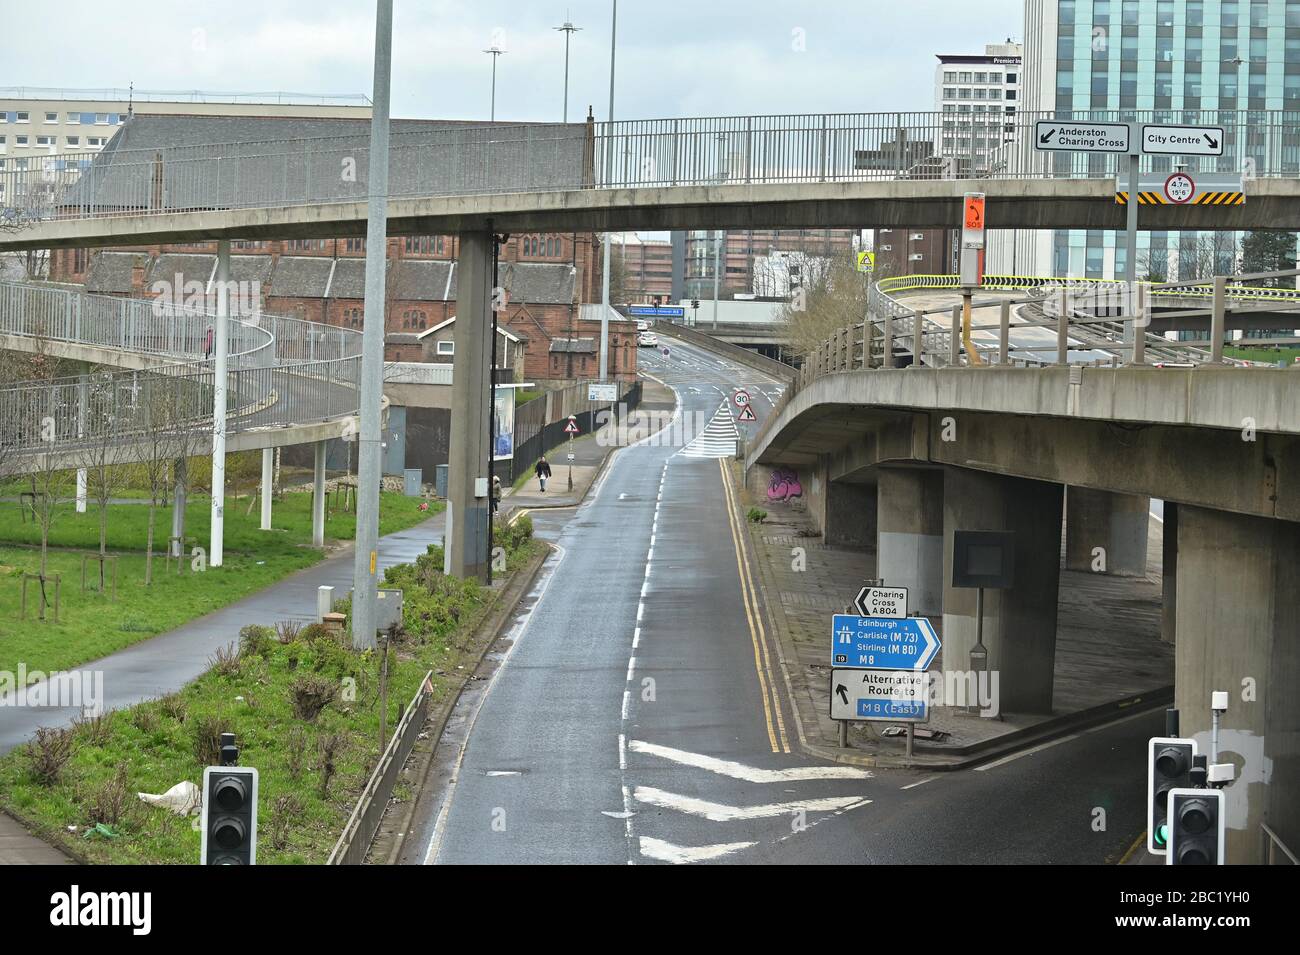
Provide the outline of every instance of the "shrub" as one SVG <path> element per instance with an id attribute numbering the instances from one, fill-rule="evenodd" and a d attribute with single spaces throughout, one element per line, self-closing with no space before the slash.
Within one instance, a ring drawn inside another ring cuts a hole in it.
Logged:
<path id="1" fill-rule="evenodd" d="M 88 717 L 80 716 L 74 718 L 72 725 L 73 732 L 81 741 L 89 745 L 98 747 L 107 744 L 112 736 L 113 713 L 107 712 L 102 714 Z"/>
<path id="2" fill-rule="evenodd" d="M 747 518 L 749 522 L 756 523 L 762 523 L 767 518 L 768 513 L 756 507 L 750 507 L 747 513 Z"/>
<path id="3" fill-rule="evenodd" d="M 293 727 L 286 738 L 286 768 L 291 779 L 297 781 L 301 776 L 305 756 L 307 741 L 306 733 L 299 727 Z"/>
<path id="4" fill-rule="evenodd" d="M 304 812 L 304 806 L 300 798 L 292 793 L 279 794 L 273 802 L 266 825 L 267 839 L 272 848 L 282 850 L 287 847 L 289 831 L 293 823 Z"/>
<path id="5" fill-rule="evenodd" d="M 49 787 L 58 782 L 63 770 L 72 754 L 72 733 L 64 728 L 40 727 L 27 745 L 32 777 L 40 784 Z"/>
<path id="6" fill-rule="evenodd" d="M 224 677 L 233 677 L 239 675 L 241 664 L 238 650 L 233 642 L 224 647 L 218 647 L 213 656 L 209 658 L 209 668 L 218 675 Z"/>
<path id="7" fill-rule="evenodd" d="M 138 706 L 131 712 L 131 723 L 143 734 L 151 736 L 157 732 L 160 726 L 159 712 L 150 706 Z"/>
<path id="8" fill-rule="evenodd" d="M 345 738 L 341 733 L 333 732 L 322 736 L 319 741 L 319 751 L 321 760 L 319 797 L 323 800 L 327 798 L 329 784 L 336 772 L 336 760 L 344 748 Z"/>
<path id="9" fill-rule="evenodd" d="M 159 708 L 163 714 L 179 723 L 184 724 L 187 714 L 187 703 L 178 692 L 162 697 L 159 702 Z"/>
<path id="10" fill-rule="evenodd" d="M 333 701 L 337 692 L 337 682 L 314 674 L 302 674 L 296 678 L 290 689 L 294 716 L 307 722 L 314 722 L 324 708 Z"/>
<path id="11" fill-rule="evenodd" d="M 333 634 L 320 623 L 312 623 L 300 629 L 302 630 L 297 634 L 299 639 L 309 644 L 313 644 L 321 640 L 333 640 Z"/>
<path id="12" fill-rule="evenodd" d="M 220 737 L 223 730 L 223 721 L 220 715 L 211 714 L 197 716 L 190 724 L 193 752 L 200 766 L 218 765 L 220 761 Z"/>
<path id="13" fill-rule="evenodd" d="M 239 633 L 239 647 L 240 655 L 245 657 L 258 656 L 266 657 L 270 653 L 273 640 L 276 636 L 276 632 L 265 626 L 251 624 L 242 628 Z"/>
<path id="14" fill-rule="evenodd" d="M 288 644 L 299 638 L 303 629 L 301 622 L 294 620 L 285 620 L 277 623 L 275 632 L 278 640 L 282 644 Z"/>
<path id="15" fill-rule="evenodd" d="M 102 783 L 92 794 L 86 806 L 90 823 L 116 827 L 132 818 L 140 804 L 128 782 L 126 766 L 121 764 L 112 777 Z"/>

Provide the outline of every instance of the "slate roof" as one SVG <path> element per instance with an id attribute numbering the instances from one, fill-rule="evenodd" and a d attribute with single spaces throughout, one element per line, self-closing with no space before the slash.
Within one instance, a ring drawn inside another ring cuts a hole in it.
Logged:
<path id="1" fill-rule="evenodd" d="M 272 276 L 269 294 L 275 296 L 314 298 L 323 298 L 328 282 L 332 262 L 331 258 L 316 256 L 281 256 Z"/>
<path id="2" fill-rule="evenodd" d="M 101 250 L 92 255 L 85 282 L 85 291 L 93 293 L 128 294 L 132 293 L 132 270 L 134 261 L 137 257 L 146 258 L 142 253 L 125 252 Z"/>
<path id="3" fill-rule="evenodd" d="M 447 290 L 449 274 L 453 271 L 453 262 L 442 260 L 403 259 L 394 271 L 394 282 L 393 297 L 400 300 L 431 301 L 442 301 Z"/>
<path id="4" fill-rule="evenodd" d="M 551 340 L 549 351 L 553 353 L 557 352 L 570 353 L 583 353 L 594 354 L 596 350 L 596 343 L 594 339 L 577 339 L 557 338 Z"/>
<path id="5" fill-rule="evenodd" d="M 576 277 L 569 265 L 562 263 L 540 263 L 513 262 L 501 264 L 501 283 L 509 293 L 509 299 L 512 304 L 567 304 L 573 302 Z"/>

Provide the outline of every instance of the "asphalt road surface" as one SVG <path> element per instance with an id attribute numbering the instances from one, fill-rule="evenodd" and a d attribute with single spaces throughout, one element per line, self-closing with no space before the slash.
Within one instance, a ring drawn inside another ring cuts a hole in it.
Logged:
<path id="1" fill-rule="evenodd" d="M 675 388 L 681 417 L 667 432 L 671 443 L 653 440 L 618 450 L 585 503 L 560 526 L 550 514 L 544 522 L 560 548 L 522 608 L 489 680 L 464 698 L 437 757 L 445 766 L 404 861 L 432 863 L 867 863 L 1114 862 L 1142 831 L 1145 740 L 1163 728 L 1160 713 L 1142 714 L 976 770 L 945 774 L 857 769 L 808 757 L 800 751 L 774 642 L 757 613 L 740 515 L 729 507 L 722 463 L 735 386 L 747 388 L 760 424 L 781 393 L 776 382 L 681 343 L 671 342 L 668 357 L 642 349 L 641 368 Z"/>

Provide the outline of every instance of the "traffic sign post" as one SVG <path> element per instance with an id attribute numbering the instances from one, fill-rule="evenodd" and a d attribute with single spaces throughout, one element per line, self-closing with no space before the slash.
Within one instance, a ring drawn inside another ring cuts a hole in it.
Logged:
<path id="1" fill-rule="evenodd" d="M 924 671 L 899 670 L 891 671 L 844 669 L 832 669 L 830 718 L 843 721 L 927 722 L 929 717 L 927 692 L 928 678 Z"/>
<path id="2" fill-rule="evenodd" d="M 573 441 L 574 437 L 579 431 L 575 416 L 570 415 L 565 427 L 565 432 L 568 436 L 568 451 L 567 455 L 568 465 L 568 477 L 567 482 L 569 491 L 573 491 L 573 480 L 572 469 L 575 456 L 573 449 Z"/>

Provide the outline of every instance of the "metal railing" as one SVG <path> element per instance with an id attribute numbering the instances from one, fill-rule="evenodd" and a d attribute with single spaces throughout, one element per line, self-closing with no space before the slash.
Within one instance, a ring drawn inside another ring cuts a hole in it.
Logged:
<path id="1" fill-rule="evenodd" d="M 389 149 L 391 197 L 436 196 L 658 186 L 894 180 L 1108 179 L 1118 175 L 1117 155 L 1035 151 L 1033 135 L 1035 121 L 1154 122 L 1224 126 L 1223 156 L 1143 156 L 1142 171 L 1212 173 L 1272 178 L 1300 176 L 1300 110 L 1140 110 L 1004 113 L 1006 103 L 988 101 L 985 113 L 897 112 L 742 116 L 623 121 L 597 124 L 449 125 L 395 130 Z M 364 201 L 369 157 L 368 135 L 171 146 L 155 149 L 105 148 L 102 152 L 11 158 L 0 174 L 0 218 L 13 227 L 48 219 Z"/>
<path id="2" fill-rule="evenodd" d="M 129 458 L 133 447 L 161 428 L 198 435 L 211 432 L 214 382 L 212 362 L 205 360 L 164 362 L 149 370 L 115 371 L 7 384 L 0 388 L 0 444 L 6 452 L 73 454 L 84 448 L 114 444 Z M 361 333 L 283 316 L 261 314 L 243 319 L 231 318 L 227 434 L 321 421 L 355 413 L 358 405 Z M 207 330 L 216 324 L 210 311 L 147 300 L 91 295 L 74 289 L 0 282 L 0 333 L 28 337 L 36 341 L 84 344 L 167 359 L 203 356 Z"/>

